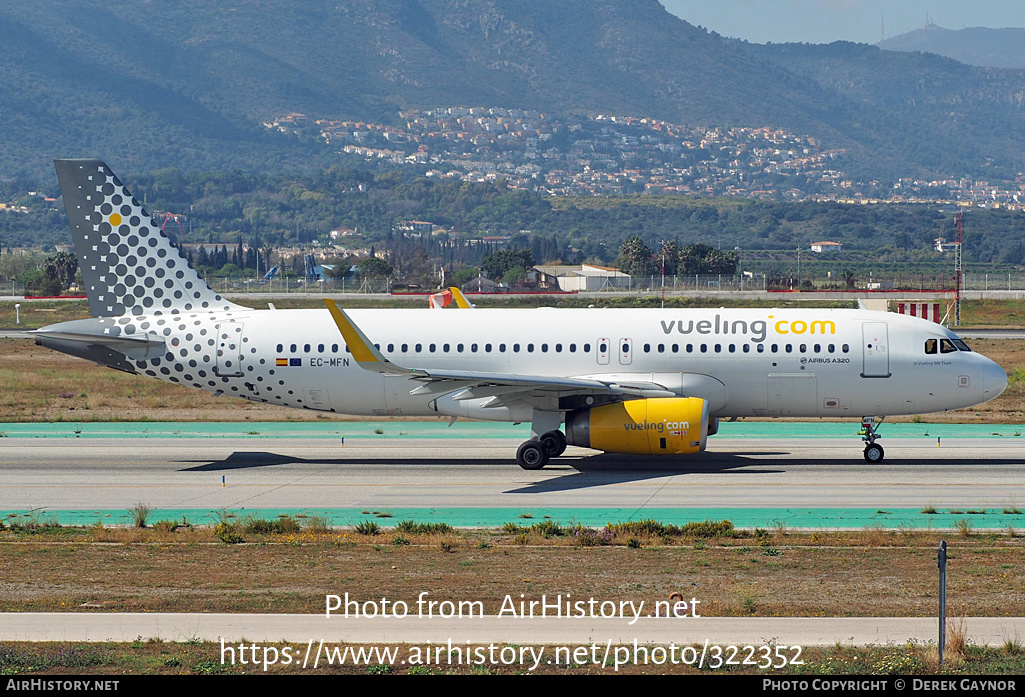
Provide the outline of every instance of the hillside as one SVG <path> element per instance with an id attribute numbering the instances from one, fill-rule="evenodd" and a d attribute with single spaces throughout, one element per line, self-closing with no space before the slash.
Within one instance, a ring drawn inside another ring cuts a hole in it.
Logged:
<path id="1" fill-rule="evenodd" d="M 656 0 L 292 0 L 144 2 L 124 0 L 76 0 L 44 5 L 26 0 L 8 0 L 0 6 L 0 64 L 1 180 L 22 174 L 47 178 L 53 156 L 104 156 L 122 172 L 174 166 L 187 170 L 241 169 L 271 171 L 322 166 L 338 158 L 324 145 L 266 131 L 261 122 L 285 113 L 301 112 L 313 117 L 395 122 L 399 108 L 462 105 L 521 107 L 557 113 L 613 113 L 655 117 L 685 124 L 773 126 L 815 136 L 834 147 L 847 149 L 858 170 L 872 175 L 980 172 L 991 162 L 1010 172 L 1025 168 L 1021 151 L 1021 104 L 1009 97 L 1025 90 L 1025 73 L 958 67 L 952 80 L 949 67 L 920 60 L 904 84 L 891 84 L 904 55 L 862 47 L 846 51 L 751 46 L 718 37 L 669 14 Z M 914 84 L 914 105 L 886 96 Z M 866 61 L 862 48 L 885 57 Z"/>
<path id="2" fill-rule="evenodd" d="M 877 44 L 879 48 L 890 51 L 918 51 L 935 53 L 970 65 L 1001 68 L 1025 69 L 1025 28 L 1008 27 L 1002 28 L 971 27 L 958 30 L 945 29 L 934 24 L 928 24 L 919 29 L 883 40 Z"/>

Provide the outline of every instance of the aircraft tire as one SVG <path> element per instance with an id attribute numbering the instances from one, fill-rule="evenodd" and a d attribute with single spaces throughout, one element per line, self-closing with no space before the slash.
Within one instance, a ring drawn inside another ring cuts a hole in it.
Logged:
<path id="1" fill-rule="evenodd" d="M 873 443 L 867 446 L 864 451 L 864 457 L 866 461 L 872 464 L 876 464 L 882 462 L 884 458 L 884 451 L 881 445 Z"/>
<path id="2" fill-rule="evenodd" d="M 548 451 L 545 445 L 538 441 L 531 440 L 525 442 L 520 445 L 517 451 L 517 462 L 520 467 L 526 470 L 541 470 L 548 462 L 549 458 Z"/>
<path id="3" fill-rule="evenodd" d="M 560 430 L 555 430 L 546 433 L 541 436 L 539 440 L 547 449 L 549 458 L 557 457 L 563 454 L 567 447 L 567 438 Z"/>

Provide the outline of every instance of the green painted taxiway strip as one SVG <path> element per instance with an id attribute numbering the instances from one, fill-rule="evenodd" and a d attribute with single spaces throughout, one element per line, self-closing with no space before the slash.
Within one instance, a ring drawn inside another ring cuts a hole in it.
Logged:
<path id="1" fill-rule="evenodd" d="M 610 523 L 649 520 L 678 525 L 709 520 L 730 520 L 736 528 L 752 529 L 853 530 L 876 529 L 953 530 L 990 530 L 1025 529 L 1025 514 L 994 509 L 973 511 L 940 509 L 934 514 L 922 513 L 919 509 L 748 508 L 538 508 L 428 508 L 364 509 L 245 509 L 233 511 L 193 509 L 152 509 L 146 519 L 149 525 L 161 520 L 187 522 L 196 525 L 214 525 L 224 519 L 243 522 L 247 519 L 271 520 L 288 515 L 304 523 L 313 520 L 334 527 L 350 527 L 364 521 L 375 521 L 385 533 L 401 521 L 410 520 L 420 523 L 444 523 L 459 528 L 500 528 L 509 523 L 527 527 L 547 519 L 564 527 L 579 525 L 598 529 Z M 10 526 L 53 523 L 65 526 L 130 526 L 134 524 L 131 510 L 68 510 L 0 511 L 0 515 Z"/>
<path id="2" fill-rule="evenodd" d="M 356 422 L 223 422 L 211 423 L 189 422 L 91 422 L 13 423 L 0 424 L 0 437 L 21 438 L 268 438 L 337 439 L 344 437 L 379 439 L 389 438 L 414 439 L 497 439 L 523 440 L 529 432 L 529 424 L 519 424 L 460 421 L 449 427 L 445 420 L 430 421 Z M 721 422 L 718 437 L 735 438 L 855 438 L 860 426 L 859 422 L 805 422 L 771 421 L 769 422 Z M 1025 425 L 975 424 L 883 423 L 879 432 L 885 438 L 996 438 L 1021 438 L 1025 443 Z"/>

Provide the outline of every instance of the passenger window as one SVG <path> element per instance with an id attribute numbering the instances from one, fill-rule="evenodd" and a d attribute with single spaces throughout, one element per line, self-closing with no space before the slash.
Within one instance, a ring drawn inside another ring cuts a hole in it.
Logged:
<path id="1" fill-rule="evenodd" d="M 320 353 L 324 353 L 325 349 L 325 345 L 323 344 L 319 344 L 318 347 L 318 352 Z M 391 350 L 391 348 L 388 349 Z"/>
<path id="2" fill-rule="evenodd" d="M 937 339 L 928 339 L 925 343 L 925 354 L 937 354 Z"/>
<path id="3" fill-rule="evenodd" d="M 408 352 L 408 344 L 402 344 L 401 351 L 404 353 Z"/>
<path id="4" fill-rule="evenodd" d="M 743 352 L 746 353 L 750 352 L 750 345 L 748 344 L 744 344 L 743 347 Z"/>
<path id="5" fill-rule="evenodd" d="M 814 352 L 817 353 L 821 353 L 821 345 L 819 344 L 815 344 L 814 347 Z"/>
<path id="6" fill-rule="evenodd" d="M 834 353 L 835 351 L 835 345 L 833 344 L 829 344 L 827 348 L 828 353 Z"/>
<path id="7" fill-rule="evenodd" d="M 531 352 L 531 354 L 534 350 L 534 344 L 532 343 L 528 343 L 526 348 L 527 352 Z"/>
<path id="8" fill-rule="evenodd" d="M 651 345 L 646 343 L 645 345 L 644 343 L 643 349 L 645 353 L 650 353 L 651 351 Z"/>
<path id="9" fill-rule="evenodd" d="M 555 352 L 560 353 L 561 353 L 563 347 L 561 343 L 557 343 L 555 346 Z"/>
<path id="10" fill-rule="evenodd" d="M 706 353 L 707 351 L 707 344 L 702 344 L 701 343 L 700 348 L 701 353 Z"/>
<path id="11" fill-rule="evenodd" d="M 844 353 L 848 353 L 850 349 L 848 344 L 843 344 L 840 350 Z"/>
<path id="12" fill-rule="evenodd" d="M 443 352 L 447 352 L 446 353 L 450 351 L 450 344 L 446 343 L 444 344 L 443 345 Z"/>
<path id="13" fill-rule="evenodd" d="M 757 347 L 757 352 L 762 354 L 765 350 L 765 345 L 760 343 L 756 345 Z"/>
<path id="14" fill-rule="evenodd" d="M 506 350 L 506 344 L 503 343 L 499 345 L 499 352 L 503 352 L 503 354 Z"/>
<path id="15" fill-rule="evenodd" d="M 664 353 L 665 351 L 665 345 L 663 344 L 658 344 L 658 345 L 657 349 L 659 353 Z"/>
<path id="16" fill-rule="evenodd" d="M 788 344 L 785 345 L 785 352 L 790 353 L 791 353 L 793 349 L 792 345 L 788 343 Z"/>
<path id="17" fill-rule="evenodd" d="M 736 345 L 734 344 L 730 344 L 728 348 L 728 349 L 730 353 L 734 353 L 736 350 Z"/>
<path id="18" fill-rule="evenodd" d="M 422 351 L 422 344 L 419 343 L 415 345 L 415 352 L 418 353 Z"/>
<path id="19" fill-rule="evenodd" d="M 799 352 L 802 353 L 806 353 L 807 351 L 807 345 L 805 344 L 801 344 L 799 348 Z"/>
<path id="20" fill-rule="evenodd" d="M 433 352 L 432 353 L 436 351 L 436 344 L 433 343 L 429 345 L 429 352 Z"/>
<path id="21" fill-rule="evenodd" d="M 678 353 L 679 351 L 679 345 L 677 344 L 673 344 L 672 347 L 672 352 L 674 353 Z"/>
<path id="22" fill-rule="evenodd" d="M 686 347 L 686 352 L 691 353 L 694 351 L 694 345 L 692 344 L 687 344 Z"/>
<path id="23" fill-rule="evenodd" d="M 575 343 L 571 343 L 569 346 L 569 350 L 571 353 L 575 353 L 576 351 L 576 345 Z"/>
<path id="24" fill-rule="evenodd" d="M 514 353 L 515 352 L 519 352 L 520 350 L 520 344 L 516 343 L 514 343 L 512 347 Z"/>
<path id="25" fill-rule="evenodd" d="M 541 352 L 547 353 L 548 351 L 548 345 L 547 343 L 543 343 L 541 346 Z"/>
<path id="26" fill-rule="evenodd" d="M 714 346 L 714 350 L 716 353 L 720 353 L 721 351 L 721 344 L 715 344 Z"/>
<path id="27" fill-rule="evenodd" d="M 591 345 L 589 343 L 585 343 L 583 346 L 583 352 L 585 353 L 589 353 L 591 349 Z"/>
<path id="28" fill-rule="evenodd" d="M 284 350 L 283 344 L 278 344 L 276 347 L 276 352 L 279 353 L 283 352 L 283 348 Z"/>
<path id="29" fill-rule="evenodd" d="M 389 343 L 391 344 L 388 344 L 388 351 L 393 353 L 394 349 L 394 344 Z M 323 345 L 320 346 L 320 351 L 323 352 Z"/>
<path id="30" fill-rule="evenodd" d="M 332 344 L 332 351 L 333 353 L 337 353 L 338 351 L 338 344 Z"/>
<path id="31" fill-rule="evenodd" d="M 295 352 L 297 351 L 297 346 L 296 344 L 292 344 L 290 347 L 290 351 L 294 353 Z"/>

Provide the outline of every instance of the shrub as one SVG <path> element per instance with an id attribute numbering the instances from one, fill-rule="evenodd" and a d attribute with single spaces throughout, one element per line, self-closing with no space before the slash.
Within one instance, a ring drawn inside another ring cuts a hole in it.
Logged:
<path id="1" fill-rule="evenodd" d="M 244 541 L 243 537 L 235 525 L 222 520 L 214 529 L 215 534 L 220 541 L 226 544 L 238 544 Z"/>
<path id="2" fill-rule="evenodd" d="M 364 520 L 366 521 L 361 521 L 355 525 L 354 529 L 356 533 L 367 536 L 374 536 L 380 534 L 380 527 L 375 521 Z"/>

